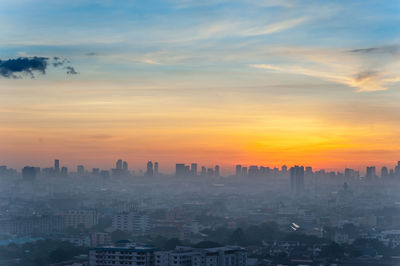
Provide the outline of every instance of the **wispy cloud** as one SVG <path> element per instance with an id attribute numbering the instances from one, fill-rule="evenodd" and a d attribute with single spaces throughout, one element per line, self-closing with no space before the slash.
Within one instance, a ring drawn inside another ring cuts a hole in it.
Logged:
<path id="1" fill-rule="evenodd" d="M 264 26 L 259 26 L 245 30 L 243 30 L 240 34 L 244 36 L 251 36 L 266 35 L 290 29 L 308 20 L 307 19 L 306 17 L 300 17 L 302 18 L 297 18 L 278 22 L 274 23 Z"/>
<path id="2" fill-rule="evenodd" d="M 357 88 L 359 92 L 366 91 L 374 91 L 387 90 L 395 83 L 400 81 L 399 65 L 395 57 L 384 58 L 380 55 L 372 56 L 374 55 L 363 56 L 366 54 L 378 52 L 381 53 L 393 53 L 393 48 L 387 49 L 387 47 L 379 47 L 363 49 L 351 49 L 345 54 L 340 51 L 334 50 L 324 50 L 309 48 L 307 49 L 298 47 L 296 48 L 283 49 L 276 53 L 274 59 L 279 58 L 283 62 L 276 64 L 251 64 L 249 67 L 290 74 L 303 75 L 313 77 L 332 82 L 346 85 L 350 87 Z"/>

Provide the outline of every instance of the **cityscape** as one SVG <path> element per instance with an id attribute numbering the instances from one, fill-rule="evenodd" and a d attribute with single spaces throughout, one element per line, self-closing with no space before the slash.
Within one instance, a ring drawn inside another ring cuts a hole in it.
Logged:
<path id="1" fill-rule="evenodd" d="M 400 0 L 354 0 L 348 1 L 290 0 L 0 0 L 0 266 L 361 266 L 400 266 Z"/>
<path id="2" fill-rule="evenodd" d="M 55 265 L 121 265 L 126 264 L 167 266 L 180 265 L 220 265 L 223 259 L 223 265 L 322 265 L 334 263 L 341 265 L 395 265 L 399 264 L 400 236 L 400 163 L 378 170 L 373 166 L 369 166 L 362 172 L 347 168 L 342 171 L 313 170 L 311 166 L 283 166 L 279 168 L 251 165 L 232 165 L 232 175 L 222 177 L 218 164 L 211 167 L 201 166 L 196 163 L 184 164 L 177 162 L 175 174 L 163 174 L 163 165 L 152 161 L 143 164 L 145 170 L 130 170 L 128 162 L 121 159 L 116 160 L 114 168 L 107 170 L 97 168 L 86 169 L 84 165 L 78 165 L 73 171 L 66 168 L 59 159 L 55 159 L 52 167 L 45 168 L 26 166 L 19 170 L 0 166 L 1 199 L 0 214 L 0 250 L 4 265 L 50 264 Z M 38 250 L 33 254 L 24 255 L 15 261 L 18 248 L 47 250 L 52 246 L 53 251 L 48 258 Z"/>

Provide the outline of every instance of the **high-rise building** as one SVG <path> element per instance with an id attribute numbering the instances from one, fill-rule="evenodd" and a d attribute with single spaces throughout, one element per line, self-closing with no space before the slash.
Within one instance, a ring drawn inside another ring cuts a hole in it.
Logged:
<path id="1" fill-rule="evenodd" d="M 191 168 L 190 172 L 192 176 L 197 176 L 197 163 L 193 163 L 191 164 Z"/>
<path id="2" fill-rule="evenodd" d="M 254 177 L 258 175 L 258 166 L 254 165 L 250 166 L 249 167 L 248 172 L 248 176 Z"/>
<path id="3" fill-rule="evenodd" d="M 298 166 L 296 165 L 290 169 L 290 178 L 292 194 L 293 193 L 296 195 L 300 195 L 304 190 L 304 167 L 302 166 Z"/>
<path id="4" fill-rule="evenodd" d="M 287 172 L 287 166 L 285 165 L 284 164 L 281 168 L 281 172 L 284 174 L 288 173 Z"/>
<path id="5" fill-rule="evenodd" d="M 77 168 L 77 172 L 78 176 L 83 176 L 84 174 L 84 170 L 85 172 L 84 167 L 83 165 L 78 165 Z"/>
<path id="6" fill-rule="evenodd" d="M 215 166 L 214 176 L 219 177 L 220 175 L 220 166 L 218 165 Z"/>
<path id="7" fill-rule="evenodd" d="M 387 178 L 389 176 L 389 172 L 387 167 L 383 166 L 381 169 L 381 178 Z"/>
<path id="8" fill-rule="evenodd" d="M 56 173 L 58 174 L 60 172 L 60 168 L 59 161 L 58 159 L 55 159 L 54 164 L 54 168 Z"/>
<path id="9" fill-rule="evenodd" d="M 400 161 L 398 161 L 397 166 L 396 164 L 394 173 L 396 177 L 400 177 Z"/>
<path id="10" fill-rule="evenodd" d="M 148 176 L 152 176 L 154 175 L 153 164 L 151 161 L 148 161 L 147 165 L 147 169 L 145 175 Z"/>
<path id="11" fill-rule="evenodd" d="M 122 168 L 123 171 L 126 172 L 128 171 L 128 163 L 125 161 L 123 161 Z"/>
<path id="12" fill-rule="evenodd" d="M 100 173 L 100 169 L 98 168 L 93 168 L 92 171 L 92 176 L 98 176 Z"/>
<path id="13" fill-rule="evenodd" d="M 22 174 L 23 180 L 34 180 L 36 179 L 37 169 L 36 171 L 35 167 L 25 166 L 22 170 Z"/>
<path id="14" fill-rule="evenodd" d="M 154 175 L 157 176 L 159 175 L 159 166 L 158 162 L 155 162 L 154 165 Z"/>
<path id="15" fill-rule="evenodd" d="M 366 178 L 375 178 L 376 176 L 376 167 L 374 166 L 367 166 L 366 169 Z"/>
<path id="16" fill-rule="evenodd" d="M 118 161 L 117 159 L 116 165 L 116 169 L 122 170 L 122 166 L 123 162 L 120 158 Z"/>
<path id="17" fill-rule="evenodd" d="M 240 165 L 236 165 L 236 176 L 241 176 L 242 168 L 242 166 Z"/>
<path id="18" fill-rule="evenodd" d="M 185 176 L 185 164 L 176 164 L 176 176 Z"/>
<path id="19" fill-rule="evenodd" d="M 242 167 L 242 175 L 243 177 L 247 177 L 248 174 L 247 167 Z"/>
<path id="20" fill-rule="evenodd" d="M 63 177 L 67 177 L 68 175 L 68 171 L 67 166 L 66 168 L 65 166 L 61 168 L 61 176 Z"/>
<path id="21" fill-rule="evenodd" d="M 312 167 L 309 166 L 305 168 L 305 174 L 307 177 L 311 177 L 313 174 L 313 172 Z"/>
<path id="22" fill-rule="evenodd" d="M 207 172 L 207 170 L 205 166 L 202 166 L 201 169 L 201 176 L 204 176 L 202 177 L 206 176 Z"/>

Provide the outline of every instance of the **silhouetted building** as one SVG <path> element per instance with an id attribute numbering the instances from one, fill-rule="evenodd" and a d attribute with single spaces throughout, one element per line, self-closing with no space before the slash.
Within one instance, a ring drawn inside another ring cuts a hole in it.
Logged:
<path id="1" fill-rule="evenodd" d="M 247 167 L 242 167 L 242 175 L 243 177 L 247 177 L 248 172 L 247 171 Z"/>
<path id="2" fill-rule="evenodd" d="M 35 167 L 25 166 L 22 170 L 22 176 L 24 180 L 34 180 L 36 179 L 37 169 L 36 171 Z"/>
<path id="3" fill-rule="evenodd" d="M 55 159 L 54 164 L 55 173 L 58 174 L 60 172 L 60 168 L 59 161 L 58 159 Z"/>
<path id="4" fill-rule="evenodd" d="M 201 169 L 201 176 L 206 176 L 207 171 L 205 166 L 202 166 Z"/>
<path id="5" fill-rule="evenodd" d="M 297 195 L 301 194 L 304 190 L 304 167 L 302 166 L 295 166 L 290 169 L 291 192 Z"/>
<path id="6" fill-rule="evenodd" d="M 83 165 L 78 165 L 77 168 L 77 172 L 78 176 L 84 176 L 84 170 L 85 172 L 84 167 Z"/>
<path id="7" fill-rule="evenodd" d="M 122 170 L 125 172 L 129 171 L 128 170 L 128 163 L 125 161 L 123 161 Z"/>
<path id="8" fill-rule="evenodd" d="M 253 166 L 249 166 L 248 172 L 248 176 L 250 177 L 254 177 L 258 175 L 258 166 L 252 165 Z"/>
<path id="9" fill-rule="evenodd" d="M 67 177 L 68 175 L 68 171 L 67 167 L 62 167 L 61 170 L 61 176 L 63 177 Z"/>
<path id="10" fill-rule="evenodd" d="M 185 164 L 176 164 L 176 176 L 185 176 Z"/>
<path id="11" fill-rule="evenodd" d="M 158 162 L 155 162 L 154 165 L 154 175 L 157 176 L 159 175 L 159 166 Z"/>
<path id="12" fill-rule="evenodd" d="M 366 169 L 366 178 L 375 178 L 376 176 L 376 167 L 374 166 L 367 166 Z"/>
<path id="13" fill-rule="evenodd" d="M 311 177 L 313 174 L 312 167 L 309 166 L 305 168 L 305 174 L 307 177 Z"/>
<path id="14" fill-rule="evenodd" d="M 191 172 L 192 177 L 193 176 L 197 176 L 197 164 L 196 163 L 192 163 L 191 166 L 191 171 L 190 169 Z"/>
<path id="15" fill-rule="evenodd" d="M 100 169 L 98 168 L 93 168 L 92 171 L 92 175 L 94 176 L 98 176 L 100 173 Z"/>
<path id="16" fill-rule="evenodd" d="M 240 165 L 236 165 L 236 169 L 235 167 L 236 172 L 235 170 L 236 176 L 241 176 L 242 170 L 242 166 Z"/>
<path id="17" fill-rule="evenodd" d="M 217 177 L 221 176 L 220 175 L 220 168 L 218 164 L 217 166 L 216 164 L 215 169 L 214 175 Z"/>
<path id="18" fill-rule="evenodd" d="M 284 174 L 288 173 L 287 172 L 287 166 L 285 165 L 284 164 L 281 168 L 281 172 Z"/>
<path id="19" fill-rule="evenodd" d="M 118 169 L 122 170 L 122 165 L 123 163 L 121 159 L 119 159 L 118 161 L 117 159 L 116 165 L 116 169 Z"/>
<path id="20" fill-rule="evenodd" d="M 148 161 L 147 165 L 147 169 L 145 175 L 148 176 L 153 176 L 154 174 L 153 167 L 153 163 L 150 161 Z"/>
<path id="21" fill-rule="evenodd" d="M 388 168 L 384 166 L 384 167 L 381 168 L 381 178 L 388 178 L 389 175 Z"/>

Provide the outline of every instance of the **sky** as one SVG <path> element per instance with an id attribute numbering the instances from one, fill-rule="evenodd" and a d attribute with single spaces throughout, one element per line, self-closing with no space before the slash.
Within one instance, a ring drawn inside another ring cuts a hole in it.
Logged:
<path id="1" fill-rule="evenodd" d="M 255 164 L 273 167 L 297 164 L 335 170 L 350 167 L 363 170 L 367 165 L 392 166 L 400 159 L 400 18 L 400 2 L 396 0 L 313 1 L 303 0 L 168 0 L 164 1 L 58 0 L 0 0 L 0 163 L 19 169 L 26 165 L 49 166 L 56 157 L 65 165 L 73 168 L 82 163 L 89 167 L 110 168 L 119 157 L 129 162 L 130 168 L 144 168 L 148 160 L 160 162 L 160 171 L 173 172 L 174 164 L 196 162 L 206 166 L 221 165 L 224 172 L 234 171 L 233 164 Z M 12 63 L 33 63 L 24 69 L 11 68 Z"/>

